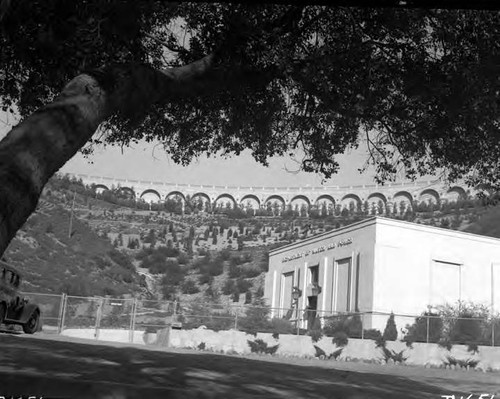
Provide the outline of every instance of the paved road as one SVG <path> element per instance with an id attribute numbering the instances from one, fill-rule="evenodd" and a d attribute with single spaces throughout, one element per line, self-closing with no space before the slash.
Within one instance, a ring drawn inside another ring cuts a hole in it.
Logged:
<path id="1" fill-rule="evenodd" d="M 33 336 L 0 333 L 0 396 L 15 395 L 37 395 L 46 398 L 238 398 L 309 398 L 313 399 L 406 398 L 412 399 L 439 398 L 446 394 L 464 395 L 474 392 L 474 399 L 481 393 L 500 394 L 500 374 L 428 369 L 413 367 L 389 366 L 316 360 L 282 359 L 271 357 L 243 357 L 177 350 L 160 350 L 144 346 L 89 341 L 53 335 L 37 334 Z"/>

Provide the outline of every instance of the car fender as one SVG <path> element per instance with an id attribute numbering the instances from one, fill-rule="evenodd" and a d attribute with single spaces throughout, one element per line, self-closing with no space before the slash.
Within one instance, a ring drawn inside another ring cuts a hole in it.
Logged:
<path id="1" fill-rule="evenodd" d="M 19 322 L 22 323 L 26 323 L 34 312 L 37 311 L 40 313 L 40 311 L 39 307 L 35 304 L 28 303 L 23 306 L 22 312 L 19 318 Z"/>

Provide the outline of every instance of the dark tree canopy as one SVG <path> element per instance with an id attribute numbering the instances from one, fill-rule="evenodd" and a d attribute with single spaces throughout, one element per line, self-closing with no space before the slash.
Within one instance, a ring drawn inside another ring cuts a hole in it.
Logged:
<path id="1" fill-rule="evenodd" d="M 212 3 L 168 3 L 150 0 L 89 0 L 83 1 L 43 0 L 13 0 L 1 20 L 0 37 L 1 104 L 5 111 L 17 105 L 22 116 L 26 116 L 53 98 L 69 80 L 80 73 L 118 64 L 141 63 L 160 69 L 184 65 L 211 55 L 217 74 L 195 94 L 180 101 L 158 101 L 151 106 L 132 103 L 110 117 L 104 124 L 107 142 L 124 145 L 141 140 L 160 140 L 176 162 L 186 163 L 201 153 L 239 154 L 244 149 L 251 149 L 256 160 L 264 164 L 271 155 L 285 155 L 298 149 L 305 153 L 301 168 L 328 176 L 338 171 L 335 156 L 367 139 L 372 163 L 376 163 L 379 180 L 390 180 L 401 167 L 409 178 L 445 169 L 450 179 L 466 177 L 471 184 L 485 183 L 499 186 L 499 112 L 500 15 L 498 11 L 376 8 Z"/>

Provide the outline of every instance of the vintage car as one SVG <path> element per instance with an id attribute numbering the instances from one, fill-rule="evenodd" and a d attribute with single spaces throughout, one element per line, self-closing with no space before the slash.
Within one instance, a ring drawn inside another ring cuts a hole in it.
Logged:
<path id="1" fill-rule="evenodd" d="M 41 313 L 39 307 L 35 304 L 31 303 L 20 295 L 19 288 L 21 281 L 21 277 L 19 272 L 11 266 L 0 260 L 0 324 L 9 325 L 21 325 L 24 332 L 28 334 L 33 334 L 41 329 L 41 324 L 40 317 Z"/>

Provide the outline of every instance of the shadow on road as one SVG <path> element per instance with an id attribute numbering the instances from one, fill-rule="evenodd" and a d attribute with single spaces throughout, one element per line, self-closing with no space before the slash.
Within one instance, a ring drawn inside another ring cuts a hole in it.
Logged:
<path id="1" fill-rule="evenodd" d="M 429 384 L 398 376 L 350 371 L 319 367 L 294 365 L 203 353 L 175 353 L 163 351 L 153 351 L 130 347 L 117 348 L 104 345 L 95 345 L 40 339 L 32 339 L 0 334 L 0 396 L 15 395 L 37 395 L 45 397 L 88 398 L 268 398 L 326 398 L 330 399 L 389 398 L 404 398 L 409 399 L 436 398 L 450 392 Z"/>

